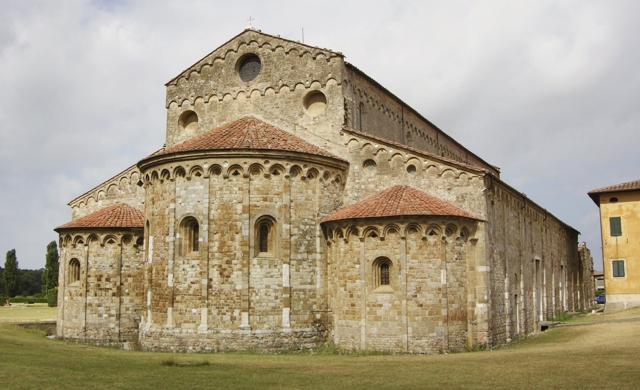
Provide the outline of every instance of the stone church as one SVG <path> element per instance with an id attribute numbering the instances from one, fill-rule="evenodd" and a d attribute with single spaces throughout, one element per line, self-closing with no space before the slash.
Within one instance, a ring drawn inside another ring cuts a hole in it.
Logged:
<path id="1" fill-rule="evenodd" d="M 187 351 L 264 350 L 313 347 L 326 341 L 344 349 L 370 349 L 414 353 L 427 353 L 495 345 L 537 330 L 541 323 L 557 313 L 591 306 L 591 258 L 579 252 L 577 231 L 501 180 L 499 169 L 470 151 L 348 61 L 342 53 L 285 39 L 248 28 L 166 83 L 166 143 L 162 148 L 70 202 L 73 220 L 59 227 L 60 263 L 57 334 L 58 338 L 148 350 Z"/>

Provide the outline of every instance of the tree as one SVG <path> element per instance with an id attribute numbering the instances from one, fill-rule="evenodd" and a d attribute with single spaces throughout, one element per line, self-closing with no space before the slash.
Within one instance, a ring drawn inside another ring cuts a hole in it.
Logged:
<path id="1" fill-rule="evenodd" d="M 44 272 L 42 276 L 42 290 L 43 294 L 47 294 L 49 289 L 57 288 L 58 282 L 59 258 L 56 241 L 51 241 L 47 246 L 45 266 Z"/>
<path id="2" fill-rule="evenodd" d="M 16 253 L 15 248 L 7 252 L 3 276 L 4 285 L 6 294 L 10 297 L 14 297 L 18 294 L 19 286 L 19 268 L 18 262 L 16 257 Z"/>

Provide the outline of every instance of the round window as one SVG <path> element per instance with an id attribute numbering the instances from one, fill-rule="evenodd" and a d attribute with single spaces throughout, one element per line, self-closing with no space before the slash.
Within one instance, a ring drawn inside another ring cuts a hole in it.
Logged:
<path id="1" fill-rule="evenodd" d="M 365 161 L 364 160 L 363 167 L 368 171 L 372 171 L 376 168 L 376 164 L 374 160 L 369 159 Z"/>
<path id="2" fill-rule="evenodd" d="M 261 60 L 257 55 L 253 54 L 249 54 L 244 56 L 239 60 L 238 65 L 238 73 L 240 78 L 243 82 L 247 82 L 251 81 L 256 78 L 259 73 L 261 69 Z"/>
<path id="3" fill-rule="evenodd" d="M 179 121 L 179 125 L 180 129 L 188 133 L 192 132 L 196 129 L 198 122 L 198 116 L 195 112 L 191 110 L 187 110 L 180 115 Z"/>
<path id="4" fill-rule="evenodd" d="M 313 117 L 320 114 L 325 111 L 327 101 L 326 96 L 320 91 L 310 91 L 304 98 L 303 103 L 305 110 L 307 114 Z"/>

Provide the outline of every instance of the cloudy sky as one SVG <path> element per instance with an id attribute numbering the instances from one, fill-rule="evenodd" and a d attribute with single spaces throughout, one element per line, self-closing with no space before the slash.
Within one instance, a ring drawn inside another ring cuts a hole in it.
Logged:
<path id="1" fill-rule="evenodd" d="M 43 268 L 47 243 L 58 238 L 52 229 L 70 220 L 69 201 L 161 147 L 165 140 L 164 83 L 245 28 L 251 15 L 254 26 L 264 32 L 299 41 L 312 45 L 343 52 L 347 60 L 367 73 L 472 151 L 502 169 L 502 179 L 582 233 L 579 241 L 586 241 L 593 254 L 597 269 L 602 269 L 597 208 L 585 193 L 599 187 L 639 179 L 640 109 L 640 1 L 405 1 L 379 0 L 357 1 L 161 1 L 157 0 L 47 1 L 0 0 L 0 253 L 15 248 L 22 269 Z"/>

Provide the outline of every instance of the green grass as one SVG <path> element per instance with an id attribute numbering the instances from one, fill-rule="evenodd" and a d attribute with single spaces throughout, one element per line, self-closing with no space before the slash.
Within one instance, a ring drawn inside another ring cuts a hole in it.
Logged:
<path id="1" fill-rule="evenodd" d="M 51 320 L 55 321 L 57 316 L 57 307 L 50 307 L 45 303 L 38 303 L 31 305 L 27 305 L 23 303 L 14 303 L 11 307 L 0 306 L 0 323 L 5 322 L 21 322 Z"/>
<path id="2" fill-rule="evenodd" d="M 555 328 L 534 337 L 529 337 L 499 350 L 431 356 L 368 354 L 338 355 L 328 347 L 317 353 L 296 353 L 265 355 L 253 353 L 183 354 L 132 352 L 47 339 L 40 333 L 23 329 L 11 324 L 0 323 L 0 387 L 10 389 L 72 389 L 76 388 L 109 389 L 187 388 L 192 389 L 264 389 L 278 388 L 299 389 L 383 389 L 390 388 L 413 389 L 417 388 L 542 389 L 562 388 L 599 389 L 607 388 L 630 389 L 640 388 L 640 366 L 636 363 L 640 344 L 640 322 L 624 322 Z"/>

